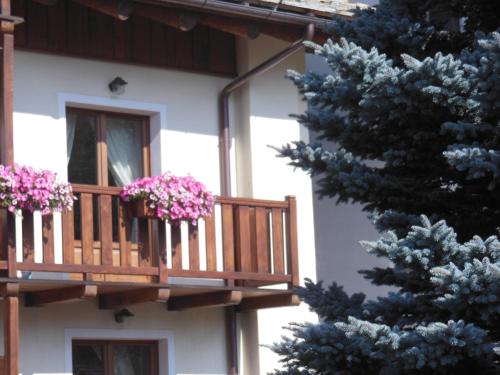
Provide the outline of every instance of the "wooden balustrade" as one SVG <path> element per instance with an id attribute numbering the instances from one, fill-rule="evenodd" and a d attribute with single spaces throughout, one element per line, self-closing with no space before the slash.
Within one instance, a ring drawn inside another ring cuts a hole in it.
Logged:
<path id="1" fill-rule="evenodd" d="M 119 199 L 120 188 L 74 185 L 73 190 L 78 199 L 73 211 L 62 214 L 61 219 L 53 215 L 44 216 L 39 220 L 35 220 L 33 214 L 24 212 L 21 228 L 16 228 L 14 215 L 0 209 L 0 242 L 0 269 L 7 270 L 10 277 L 25 276 L 27 272 L 46 272 L 65 273 L 76 279 L 108 281 L 169 282 L 169 277 L 224 280 L 226 285 L 254 287 L 265 285 L 286 283 L 291 287 L 298 284 L 298 275 L 296 198 L 290 197 L 283 201 L 272 201 L 241 198 L 216 197 L 216 205 L 213 215 L 195 225 L 189 223 L 186 229 L 149 218 L 134 218 L 129 206 Z M 22 230 L 22 245 L 15 246 L 16 230 Z M 60 219 L 62 236 L 58 239 L 54 233 Z M 22 248 L 22 262 L 16 252 L 16 246 L 18 253 Z"/>

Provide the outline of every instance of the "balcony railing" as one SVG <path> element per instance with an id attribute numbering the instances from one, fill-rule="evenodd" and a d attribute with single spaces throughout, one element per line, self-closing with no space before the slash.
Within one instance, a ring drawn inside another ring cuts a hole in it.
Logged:
<path id="1" fill-rule="evenodd" d="M 42 277 L 45 272 L 63 274 L 72 279 L 81 280 L 168 283 L 180 278 L 203 280 L 212 279 L 230 286 L 255 287 L 284 283 L 291 287 L 298 284 L 296 202 L 294 197 L 288 197 L 283 201 L 272 201 L 241 198 L 216 197 L 216 206 L 211 217 L 200 221 L 195 225 L 170 226 L 158 220 L 132 217 L 129 207 L 119 199 L 120 188 L 74 185 L 73 189 L 78 200 L 72 212 L 43 216 L 23 212 L 23 220 L 1 209 L 0 254 L 0 269 L 7 270 L 10 278 Z"/>

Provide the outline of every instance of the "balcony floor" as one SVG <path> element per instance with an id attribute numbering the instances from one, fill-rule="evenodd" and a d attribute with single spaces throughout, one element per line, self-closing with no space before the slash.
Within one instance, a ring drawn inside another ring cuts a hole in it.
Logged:
<path id="1" fill-rule="evenodd" d="M 181 284 L 144 283 L 110 282 L 75 280 L 48 280 L 38 279 L 0 278 L 0 285 L 2 289 L 13 288 L 17 289 L 20 295 L 24 295 L 25 305 L 29 307 L 39 307 L 50 304 L 59 303 L 67 303 L 82 300 L 99 299 L 99 309 L 114 309 L 126 307 L 137 303 L 154 302 L 165 303 L 168 310 L 174 311 L 198 308 L 229 306 L 234 306 L 241 312 L 267 308 L 298 305 L 300 302 L 297 296 L 291 290 L 235 286 L 199 285 Z"/>

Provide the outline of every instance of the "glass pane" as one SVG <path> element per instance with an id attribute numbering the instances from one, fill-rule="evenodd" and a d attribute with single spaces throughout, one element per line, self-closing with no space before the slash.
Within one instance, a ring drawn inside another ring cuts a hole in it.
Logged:
<path id="1" fill-rule="evenodd" d="M 82 344 L 78 344 L 73 346 L 73 375 L 105 375 L 104 368 L 104 353 L 103 346 L 98 344 L 92 345 Z"/>
<path id="2" fill-rule="evenodd" d="M 68 177 L 70 182 L 97 185 L 97 144 L 96 121 L 95 116 L 82 113 L 68 113 L 67 118 L 67 138 L 69 159 L 68 162 Z"/>
<path id="3" fill-rule="evenodd" d="M 115 344 L 113 347 L 113 367 L 114 375 L 148 375 L 152 374 L 152 365 L 151 361 L 152 357 L 152 346 L 148 345 L 120 344 Z"/>
<path id="4" fill-rule="evenodd" d="M 106 137 L 108 149 L 109 186 L 122 186 L 127 184 L 144 175 L 142 155 L 142 121 L 138 119 L 125 118 L 114 116 L 108 116 L 106 123 Z"/>

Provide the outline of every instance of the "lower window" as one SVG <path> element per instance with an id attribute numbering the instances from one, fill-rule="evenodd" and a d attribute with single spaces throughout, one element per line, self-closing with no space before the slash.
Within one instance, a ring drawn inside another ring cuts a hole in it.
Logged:
<path id="1" fill-rule="evenodd" d="M 73 342 L 73 375 L 158 375 L 158 343 L 155 341 L 126 341 L 78 340 Z"/>

